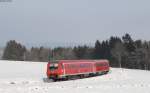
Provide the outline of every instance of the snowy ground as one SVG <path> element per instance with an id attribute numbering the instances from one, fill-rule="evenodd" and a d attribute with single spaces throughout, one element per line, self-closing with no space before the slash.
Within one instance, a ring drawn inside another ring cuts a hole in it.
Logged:
<path id="1" fill-rule="evenodd" d="M 105 75 L 89 78 L 75 80 L 65 81 L 58 82 L 44 83 L 42 79 L 46 77 L 46 63 L 32 62 L 4 61 L 0 61 L 0 93 L 61 93 L 110 93 L 150 93 L 150 71 L 135 70 L 123 69 L 111 68 L 111 72 L 106 75 Z"/>

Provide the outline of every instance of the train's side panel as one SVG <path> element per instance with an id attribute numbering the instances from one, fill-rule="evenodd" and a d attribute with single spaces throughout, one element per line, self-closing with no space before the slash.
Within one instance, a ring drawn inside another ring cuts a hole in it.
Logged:
<path id="1" fill-rule="evenodd" d="M 64 69 L 64 75 L 68 75 L 78 73 L 78 64 L 70 63 L 63 63 Z"/>
<path id="2" fill-rule="evenodd" d="M 64 69 L 64 74 L 67 75 L 74 75 L 79 74 L 92 73 L 93 71 L 93 69 L 94 65 L 93 67 L 94 64 L 90 62 L 85 63 L 87 62 L 76 62 L 78 63 L 73 62 L 75 63 L 71 62 L 69 63 L 63 63 Z"/>
<path id="3" fill-rule="evenodd" d="M 79 67 L 78 71 L 79 69 L 79 73 L 92 73 L 93 71 L 94 65 L 95 64 L 91 62 L 89 63 L 81 63 L 80 62 Z"/>
<path id="4" fill-rule="evenodd" d="M 96 72 L 109 71 L 109 62 L 106 60 L 101 60 L 103 61 L 99 60 L 101 61 L 95 63 L 96 71 Z"/>

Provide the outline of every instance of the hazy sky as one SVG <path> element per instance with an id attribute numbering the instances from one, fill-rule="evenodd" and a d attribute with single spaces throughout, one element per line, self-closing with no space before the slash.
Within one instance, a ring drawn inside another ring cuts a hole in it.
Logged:
<path id="1" fill-rule="evenodd" d="M 117 36 L 121 36 L 127 33 L 131 34 L 134 39 L 139 39 L 150 40 L 150 0 L 12 0 L 12 2 L 0 2 L 0 44 L 3 45 L 9 40 L 13 39 L 18 41 L 26 45 L 39 44 L 45 44 L 49 45 L 66 43 L 70 44 L 75 43 L 92 43 L 97 40 L 103 40 L 108 39 L 111 35 Z"/>

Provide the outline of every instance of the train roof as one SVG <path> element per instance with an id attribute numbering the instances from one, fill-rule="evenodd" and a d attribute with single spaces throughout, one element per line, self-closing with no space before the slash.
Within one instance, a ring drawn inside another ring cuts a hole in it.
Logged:
<path id="1" fill-rule="evenodd" d="M 52 63 L 59 63 L 59 62 L 63 63 L 66 62 L 64 63 L 69 62 L 110 62 L 106 59 L 102 59 L 98 60 L 54 60 L 49 62 Z"/>

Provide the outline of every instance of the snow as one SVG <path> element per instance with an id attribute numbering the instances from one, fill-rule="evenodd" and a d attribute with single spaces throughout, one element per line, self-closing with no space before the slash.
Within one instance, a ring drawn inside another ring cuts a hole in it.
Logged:
<path id="1" fill-rule="evenodd" d="M 46 64 L 48 63 L 33 62 L 13 61 L 7 61 L 1 60 L 0 63 L 0 93 L 61 93 L 110 93 L 149 93 L 150 91 L 150 71 L 138 70 L 123 69 L 117 68 L 111 68 L 111 70 L 108 74 L 95 77 L 81 79 L 65 81 L 47 83 L 43 82 L 43 78 L 46 78 Z"/>

